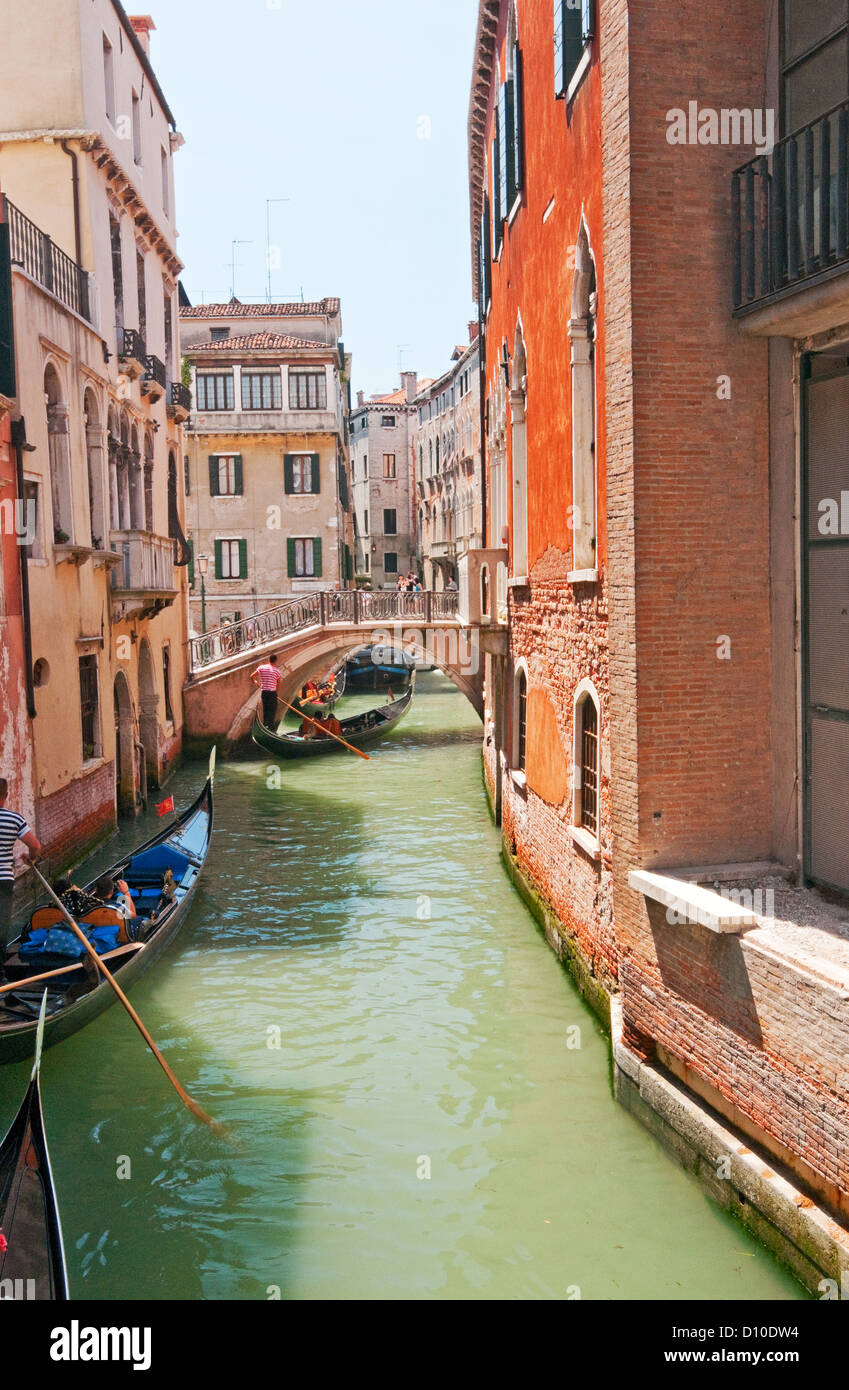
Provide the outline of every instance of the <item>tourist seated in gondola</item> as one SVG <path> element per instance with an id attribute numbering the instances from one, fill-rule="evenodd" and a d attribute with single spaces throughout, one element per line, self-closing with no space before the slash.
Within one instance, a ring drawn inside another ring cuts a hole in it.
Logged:
<path id="1" fill-rule="evenodd" d="M 99 905 L 117 909 L 127 921 L 134 919 L 136 915 L 136 908 L 125 880 L 120 880 L 116 883 L 111 875 L 103 875 L 95 885 L 95 892 L 100 900 Z"/>
<path id="2" fill-rule="evenodd" d="M 72 917 L 77 918 L 104 905 L 101 897 L 87 891 L 72 883 L 70 876 L 66 875 L 61 875 L 54 880 L 52 886 L 54 892 Z"/>
<path id="3" fill-rule="evenodd" d="M 342 727 L 340 722 L 332 713 L 309 720 L 305 720 L 301 727 L 303 737 L 309 739 L 324 739 L 329 738 L 333 735 L 342 736 Z M 303 732 L 305 723 L 310 726 L 308 732 Z"/>

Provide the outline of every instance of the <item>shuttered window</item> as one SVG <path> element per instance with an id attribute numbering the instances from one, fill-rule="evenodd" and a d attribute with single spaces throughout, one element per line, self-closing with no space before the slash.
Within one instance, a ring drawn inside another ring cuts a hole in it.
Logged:
<path id="1" fill-rule="evenodd" d="M 393 536 L 397 534 L 397 513 L 396 509 L 384 509 L 384 534 L 388 536 Z"/>
<path id="2" fill-rule="evenodd" d="M 523 192 L 524 182 L 524 99 L 522 53 L 517 43 L 514 50 L 511 157 L 510 174 L 510 203 L 511 207 L 519 193 Z"/>
<path id="3" fill-rule="evenodd" d="M 554 77 L 555 97 L 564 97 L 581 60 L 586 46 L 594 38 L 595 26 L 595 0 L 554 0 Z"/>
<path id="4" fill-rule="evenodd" d="M 322 571 L 322 545 L 321 538 L 290 538 L 287 542 L 287 549 L 288 571 L 289 577 L 321 577 Z"/>
<path id="5" fill-rule="evenodd" d="M 243 468 L 241 455 L 219 455 L 209 455 L 210 485 L 210 495 L 214 497 L 219 496 L 239 496 L 243 494 Z"/>
<path id="6" fill-rule="evenodd" d="M 198 372 L 196 380 L 197 411 L 219 411 L 235 409 L 234 378 L 232 372 L 220 373 L 204 373 Z"/>
<path id="7" fill-rule="evenodd" d="M 503 224 L 505 213 L 501 199 L 500 131 L 501 125 L 499 108 L 496 104 L 494 136 L 492 151 L 492 259 L 497 260 L 502 244 Z"/>
<path id="8" fill-rule="evenodd" d="M 247 543 L 245 539 L 224 539 L 215 541 L 215 577 L 222 580 L 243 579 L 247 577 Z"/>
<path id="9" fill-rule="evenodd" d="M 282 408 L 282 385 L 279 371 L 249 372 L 243 370 L 241 376 L 242 410 L 278 410 Z"/>
<path id="10" fill-rule="evenodd" d="M 383 477 L 386 479 L 396 479 L 396 455 L 392 453 L 383 454 Z"/>
<path id="11" fill-rule="evenodd" d="M 284 489 L 287 495 L 319 494 L 320 490 L 320 462 L 319 455 L 315 453 L 305 453 L 303 454 L 286 454 L 284 460 Z"/>

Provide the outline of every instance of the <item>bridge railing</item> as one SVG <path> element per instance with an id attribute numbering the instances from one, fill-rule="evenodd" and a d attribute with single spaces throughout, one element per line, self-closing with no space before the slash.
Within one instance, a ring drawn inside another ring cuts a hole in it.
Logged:
<path id="1" fill-rule="evenodd" d="M 252 617 L 218 627 L 189 640 L 190 670 L 195 672 L 313 627 L 338 625 L 371 627 L 390 622 L 416 622 L 426 624 L 457 621 L 458 595 L 455 591 L 407 593 L 392 591 L 342 590 L 331 592 L 320 592 L 289 600 Z"/>

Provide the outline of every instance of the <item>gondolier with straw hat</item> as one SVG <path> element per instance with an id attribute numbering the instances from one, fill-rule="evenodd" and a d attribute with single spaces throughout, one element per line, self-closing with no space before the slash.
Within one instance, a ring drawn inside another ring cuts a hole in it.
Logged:
<path id="1" fill-rule="evenodd" d="M 282 674 L 277 667 L 277 653 L 271 653 L 268 657 L 266 662 L 259 665 L 252 674 L 251 678 L 254 685 L 260 687 L 263 715 L 262 722 L 269 729 L 275 729 L 277 724 L 278 687 L 282 679 Z"/>
<path id="2" fill-rule="evenodd" d="M 42 846 L 22 815 L 6 806 L 9 782 L 0 776 L 0 981 L 5 981 L 4 958 L 11 929 L 14 886 L 14 846 L 19 839 L 29 852 L 32 860 L 41 853 Z"/>

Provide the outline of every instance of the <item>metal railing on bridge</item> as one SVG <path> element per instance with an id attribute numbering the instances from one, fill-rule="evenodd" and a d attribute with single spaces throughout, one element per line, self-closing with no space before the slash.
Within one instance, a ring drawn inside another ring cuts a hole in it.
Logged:
<path id="1" fill-rule="evenodd" d="M 389 622 L 409 622 L 425 625 L 456 622 L 458 613 L 458 593 L 454 591 L 425 591 L 415 594 L 392 591 L 343 590 L 332 592 L 320 592 L 296 598 L 246 619 L 218 627 L 189 641 L 190 668 L 193 673 L 313 627 L 352 626 L 370 627 Z"/>

